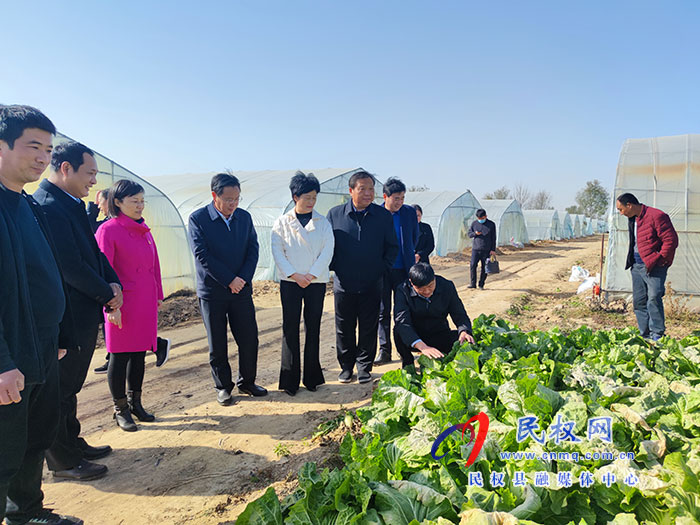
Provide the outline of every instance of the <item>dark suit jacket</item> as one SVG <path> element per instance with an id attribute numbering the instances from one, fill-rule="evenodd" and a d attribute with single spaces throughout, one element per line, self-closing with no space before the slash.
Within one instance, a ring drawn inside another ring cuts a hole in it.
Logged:
<path id="1" fill-rule="evenodd" d="M 424 262 L 429 264 L 429 256 L 435 248 L 434 235 L 431 226 L 423 221 L 418 224 L 419 228 L 419 237 L 415 249 L 416 254 L 418 254 L 420 258 L 419 262 Z"/>
<path id="2" fill-rule="evenodd" d="M 394 229 L 392 216 L 385 208 L 373 203 L 367 208 L 366 214 L 362 216 L 353 210 L 352 201 L 332 208 L 328 213 L 327 217 L 333 229 L 335 238 L 334 254 L 329 268 L 335 272 L 334 290 L 340 292 L 359 293 L 381 287 L 384 273 L 392 267 L 398 253 L 398 241 Z"/>
<path id="3" fill-rule="evenodd" d="M 109 283 L 120 283 L 118 276 L 98 246 L 91 228 L 84 203 L 76 201 L 55 185 L 44 178 L 33 196 L 46 215 L 56 247 L 58 261 L 66 284 L 74 315 L 79 327 L 83 324 L 89 325 L 101 323 L 103 306 L 113 298 L 113 292 Z"/>
<path id="4" fill-rule="evenodd" d="M 246 285 L 239 295 L 252 295 L 252 282 L 259 255 L 259 247 L 256 233 L 250 213 L 240 208 L 235 209 L 230 222 L 230 231 L 212 203 L 192 213 L 189 219 L 188 232 L 191 247 L 195 260 L 197 280 L 197 296 L 206 300 L 230 300 L 234 295 L 228 286 L 237 276 L 246 281 Z"/>
<path id="5" fill-rule="evenodd" d="M 450 315 L 459 332 L 472 333 L 471 322 L 452 282 L 436 274 L 436 287 L 432 296 L 428 300 L 417 293 L 408 280 L 404 281 L 397 289 L 395 297 L 394 315 L 395 327 L 401 339 L 406 345 L 411 346 L 415 341 L 437 333 L 451 330 L 446 317 Z"/>
<path id="6" fill-rule="evenodd" d="M 400 245 L 401 253 L 402 258 L 406 272 L 415 264 L 415 247 L 418 240 L 419 232 L 416 210 L 412 206 L 402 205 L 398 212 L 400 219 L 402 237 Z"/>

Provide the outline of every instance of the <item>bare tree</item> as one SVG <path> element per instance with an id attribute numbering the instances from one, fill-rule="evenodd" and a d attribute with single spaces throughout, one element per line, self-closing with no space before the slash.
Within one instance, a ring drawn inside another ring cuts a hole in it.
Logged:
<path id="1" fill-rule="evenodd" d="M 530 203 L 532 195 L 528 187 L 522 183 L 518 183 L 515 187 L 513 193 L 513 198 L 518 201 L 521 205 L 522 209 L 531 209 Z"/>
<path id="2" fill-rule="evenodd" d="M 491 200 L 506 199 L 510 198 L 510 190 L 505 186 L 497 189 L 492 192 L 485 194 L 483 198 L 487 200 Z"/>
<path id="3" fill-rule="evenodd" d="M 408 193 L 409 192 L 421 192 L 428 191 L 431 189 L 426 185 L 412 185 L 407 188 Z"/>
<path id="4" fill-rule="evenodd" d="M 540 210 L 553 209 L 552 202 L 552 194 L 544 190 L 540 190 L 530 200 L 530 205 L 528 209 Z"/>

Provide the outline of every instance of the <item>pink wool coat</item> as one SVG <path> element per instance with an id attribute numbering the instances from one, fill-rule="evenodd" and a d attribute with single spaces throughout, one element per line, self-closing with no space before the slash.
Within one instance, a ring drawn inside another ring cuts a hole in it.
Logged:
<path id="1" fill-rule="evenodd" d="M 145 223 L 139 223 L 121 213 L 119 216 L 101 225 L 96 234 L 97 243 L 115 270 L 122 284 L 124 300 L 121 310 L 122 316 L 122 329 L 108 321 L 105 313 L 106 341 L 107 350 L 111 353 L 148 351 L 156 349 L 158 310 L 158 300 L 163 300 L 163 294 L 159 261 L 156 246 L 149 227 Z"/>

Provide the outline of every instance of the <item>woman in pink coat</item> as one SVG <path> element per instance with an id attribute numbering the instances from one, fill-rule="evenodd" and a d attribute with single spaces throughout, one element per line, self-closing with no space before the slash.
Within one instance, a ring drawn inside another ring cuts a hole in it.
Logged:
<path id="1" fill-rule="evenodd" d="M 113 219 L 103 224 L 98 230 L 96 236 L 99 247 L 108 259 L 122 282 L 124 301 L 120 310 L 105 312 L 106 344 L 110 357 L 108 369 L 108 383 L 114 402 L 115 412 L 114 416 L 119 427 L 126 431 L 136 431 L 137 427 L 132 417 L 132 413 L 141 421 L 154 421 L 154 416 L 145 411 L 140 400 L 145 364 L 145 353 L 156 349 L 158 309 L 163 299 L 159 261 L 154 240 L 142 217 L 145 202 L 143 187 L 132 181 L 119 179 L 109 192 L 109 211 Z M 125 389 L 128 382 L 128 397 Z"/>

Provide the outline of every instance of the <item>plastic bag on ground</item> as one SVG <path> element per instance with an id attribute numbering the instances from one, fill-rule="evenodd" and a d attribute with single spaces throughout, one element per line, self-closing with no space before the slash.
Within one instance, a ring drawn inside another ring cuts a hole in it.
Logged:
<path id="1" fill-rule="evenodd" d="M 570 277 L 568 282 L 583 281 L 590 277 L 590 273 L 585 269 L 580 266 L 575 265 L 572 268 Z"/>
<path id="2" fill-rule="evenodd" d="M 578 288 L 577 290 L 577 294 L 580 294 L 584 292 L 593 288 L 596 283 L 597 279 L 594 277 L 587 277 L 581 284 Z"/>

